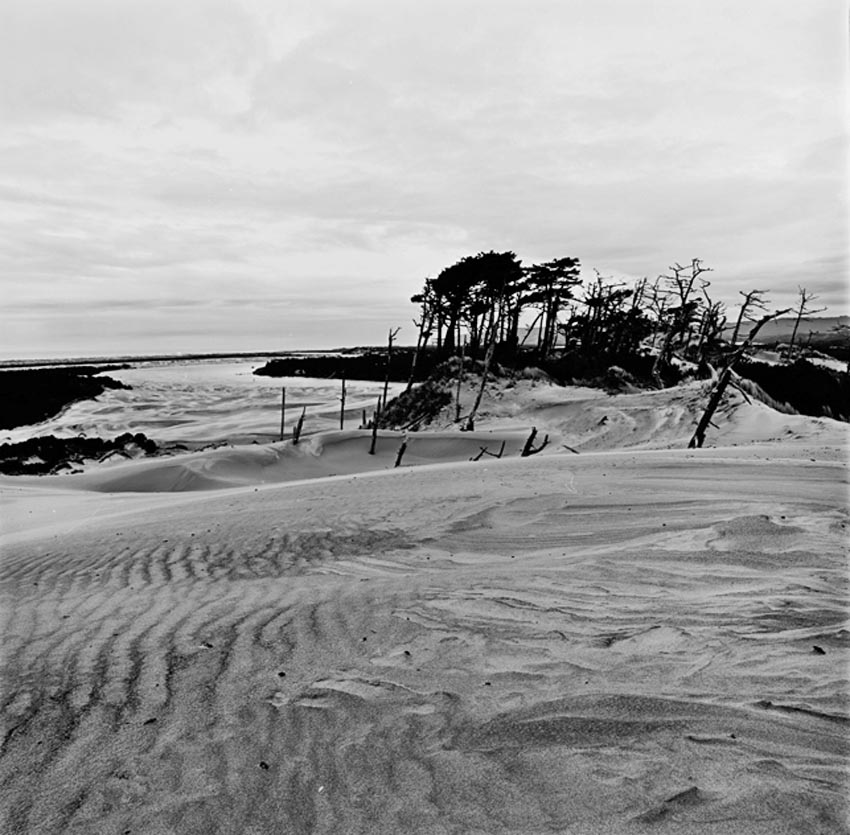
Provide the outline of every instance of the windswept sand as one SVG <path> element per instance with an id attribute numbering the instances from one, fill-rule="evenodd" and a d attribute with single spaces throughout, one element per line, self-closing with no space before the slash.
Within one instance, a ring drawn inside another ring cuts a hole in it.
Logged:
<path id="1" fill-rule="evenodd" d="M 556 391 L 544 386 L 528 411 L 489 404 L 492 435 L 416 438 L 405 467 L 391 469 L 399 438 L 388 433 L 365 473 L 365 436 L 339 432 L 311 439 L 312 448 L 241 448 L 109 468 L 74 478 L 2 479 L 3 684 L 0 829 L 12 833 L 838 833 L 848 831 L 848 680 L 846 426 L 739 404 L 719 424 L 743 446 L 701 450 L 645 448 L 653 443 L 681 446 L 687 424 L 675 401 L 598 399 L 615 427 L 632 416 L 641 436 L 631 449 L 593 451 L 598 416 L 589 415 L 586 430 L 553 402 Z M 554 433 L 547 452 L 523 460 L 516 455 L 530 424 Z M 483 438 L 506 439 L 511 458 L 468 462 Z M 577 456 L 561 445 L 585 445 Z"/>

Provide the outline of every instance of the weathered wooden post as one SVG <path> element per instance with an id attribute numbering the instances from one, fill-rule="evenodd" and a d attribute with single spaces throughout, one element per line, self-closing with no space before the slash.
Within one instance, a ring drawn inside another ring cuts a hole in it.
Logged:
<path id="1" fill-rule="evenodd" d="M 372 428 L 371 443 L 369 451 L 370 456 L 375 454 L 377 437 L 378 423 L 381 407 L 381 401 L 379 397 L 377 404 L 375 413 L 373 419 Z"/>
<path id="2" fill-rule="evenodd" d="M 284 437 L 285 425 L 285 416 L 286 394 L 286 387 L 282 387 L 281 406 L 280 440 L 282 441 Z"/>
<path id="3" fill-rule="evenodd" d="M 365 408 L 362 411 L 362 417 L 361 428 L 365 429 L 368 428 L 367 417 L 367 412 Z"/>
<path id="4" fill-rule="evenodd" d="M 293 444 L 297 445 L 299 441 L 305 417 L 306 407 L 302 407 L 302 412 L 297 423 L 294 431 L 293 440 Z"/>
<path id="5" fill-rule="evenodd" d="M 407 438 L 405 437 L 402 442 L 398 450 L 394 466 L 397 469 L 401 464 L 402 459 L 407 448 Z"/>
<path id="6" fill-rule="evenodd" d="M 341 398 L 340 419 L 340 430 L 343 430 L 344 426 L 344 417 L 346 397 L 346 381 L 343 375 L 341 385 Z"/>

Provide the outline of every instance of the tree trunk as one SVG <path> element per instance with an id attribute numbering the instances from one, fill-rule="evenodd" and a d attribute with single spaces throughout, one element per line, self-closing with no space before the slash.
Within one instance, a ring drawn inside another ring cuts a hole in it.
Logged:
<path id="1" fill-rule="evenodd" d="M 735 364 L 750 346 L 761 328 L 769 321 L 790 311 L 786 309 L 765 316 L 753 327 L 743 345 L 731 354 L 714 387 L 705 410 L 688 445 L 689 448 L 701 448 L 704 442 L 705 434 L 713 416 L 731 379 L 733 368 Z"/>
<path id="2" fill-rule="evenodd" d="M 493 321 L 494 312 L 491 310 L 490 332 L 490 336 L 485 356 L 483 372 L 480 386 L 466 425 L 467 431 L 472 431 L 474 428 L 474 420 L 482 399 L 486 384 L 487 378 L 495 347 L 497 334 L 497 330 Z"/>

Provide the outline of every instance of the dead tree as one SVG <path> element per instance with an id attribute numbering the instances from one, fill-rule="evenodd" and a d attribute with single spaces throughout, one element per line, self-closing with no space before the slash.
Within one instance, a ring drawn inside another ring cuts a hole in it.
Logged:
<path id="1" fill-rule="evenodd" d="M 730 355 L 714 386 L 705 410 L 697 425 L 694 434 L 688 443 L 688 448 L 701 448 L 704 442 L 707 429 L 732 377 L 734 365 L 749 348 L 761 328 L 768 322 L 789 312 L 790 308 L 763 316 L 751 330 L 745 342 Z"/>
<path id="2" fill-rule="evenodd" d="M 809 304 L 819 298 L 806 288 L 801 286 L 798 289 L 799 302 L 796 311 L 796 318 L 791 337 L 786 353 L 786 359 L 790 359 L 795 341 L 800 322 L 804 318 L 824 311 L 828 308 L 810 309 Z"/>
<path id="3" fill-rule="evenodd" d="M 744 320 L 754 321 L 750 315 L 750 310 L 755 309 L 762 311 L 766 311 L 766 301 L 763 297 L 766 291 L 760 290 L 752 290 L 746 293 L 739 291 L 739 295 L 744 296 L 744 301 L 741 306 L 737 320 L 730 341 L 733 348 L 736 346 L 741 325 Z"/>
<path id="4" fill-rule="evenodd" d="M 417 341 L 412 360 L 406 391 L 410 391 L 414 382 L 420 357 L 433 333 L 434 323 L 434 314 L 432 280 L 426 278 L 425 290 L 421 295 L 413 296 L 411 301 L 419 301 L 421 305 L 421 317 L 419 321 L 414 319 L 413 323 L 417 330 Z"/>
<path id="5" fill-rule="evenodd" d="M 497 336 L 497 329 L 494 325 L 495 313 L 495 308 L 491 308 L 490 315 L 490 336 L 485 354 L 484 365 L 482 372 L 481 383 L 474 402 L 472 409 L 467 419 L 466 430 L 471 432 L 474 428 L 474 421 L 485 390 L 487 379 L 495 348 Z M 500 299 L 499 308 L 502 302 Z"/>
<path id="6" fill-rule="evenodd" d="M 382 401 L 382 409 L 386 409 L 388 391 L 388 387 L 391 370 L 391 360 L 393 343 L 396 336 L 399 332 L 400 328 L 396 328 L 395 330 L 390 329 L 388 333 L 388 344 L 386 360 L 386 367 Z"/>
<path id="7" fill-rule="evenodd" d="M 701 259 L 693 258 L 690 267 L 685 267 L 677 263 L 669 269 L 672 275 L 662 276 L 658 279 L 665 281 L 668 287 L 667 292 L 675 301 L 673 307 L 667 307 L 671 320 L 666 330 L 660 349 L 653 365 L 651 373 L 657 384 L 661 384 L 660 370 L 663 365 L 668 363 L 674 347 L 674 341 L 677 337 L 684 342 L 685 349 L 690 339 L 692 321 L 700 305 L 699 299 L 693 300 L 694 293 L 708 286 L 709 282 L 700 277 L 706 272 L 710 272 L 711 268 L 703 267 Z"/>

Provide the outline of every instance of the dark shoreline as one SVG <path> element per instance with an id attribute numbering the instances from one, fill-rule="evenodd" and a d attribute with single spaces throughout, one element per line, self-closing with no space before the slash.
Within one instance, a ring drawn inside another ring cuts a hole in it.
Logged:
<path id="1" fill-rule="evenodd" d="M 316 356 L 329 357 L 340 355 L 346 356 L 365 351 L 376 351 L 381 349 L 374 347 L 278 351 L 236 352 L 177 354 L 125 355 L 112 355 L 91 357 L 0 360 L 0 370 L 16 370 L 42 368 L 63 367 L 125 363 L 176 362 L 184 361 L 191 362 L 209 360 L 222 360 L 231 359 L 235 360 L 262 359 L 269 360 L 277 358 L 302 357 Z"/>
<path id="2" fill-rule="evenodd" d="M 78 401 L 95 398 L 108 389 L 131 389 L 125 383 L 105 375 L 105 372 L 128 369 L 129 365 L 110 364 L 101 366 L 87 365 L 58 368 L 32 368 L 0 370 L 0 429 L 4 430 L 40 423 L 59 414 L 64 408 Z"/>

